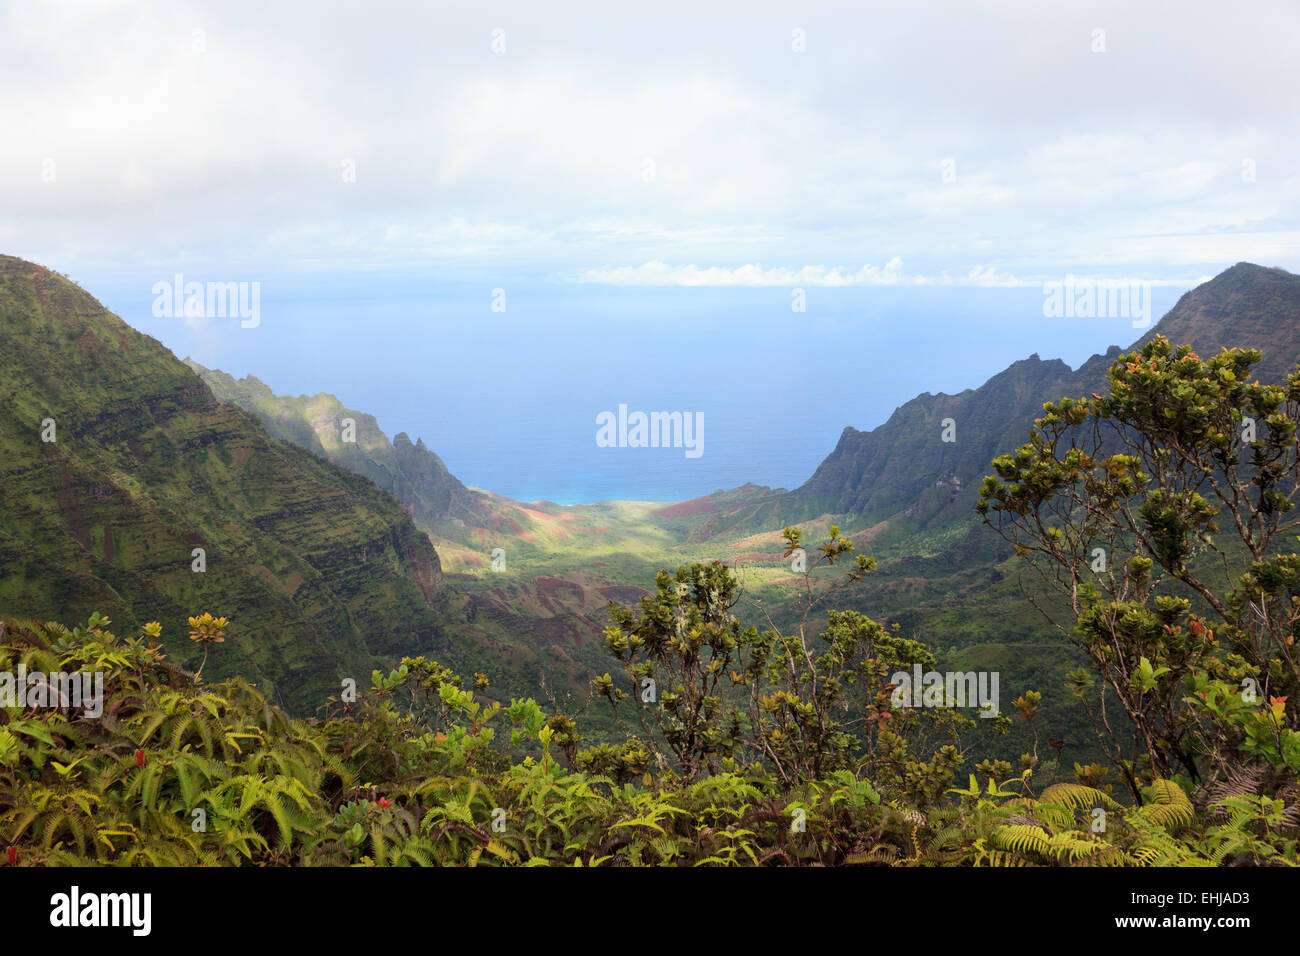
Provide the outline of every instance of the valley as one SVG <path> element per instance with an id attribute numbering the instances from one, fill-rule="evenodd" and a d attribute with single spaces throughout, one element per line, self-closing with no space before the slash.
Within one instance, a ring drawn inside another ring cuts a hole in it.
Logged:
<path id="1" fill-rule="evenodd" d="M 28 351 L 8 348 L 13 445 L 5 487 L 7 556 L 0 591 L 12 613 L 33 614 L 53 604 L 67 617 L 98 610 L 128 621 L 156 618 L 177 622 L 202 608 L 230 615 L 248 637 L 212 669 L 262 679 L 291 707 L 321 702 L 340 667 L 369 667 L 420 650 L 454 666 L 491 675 L 491 697 L 549 696 L 570 711 L 585 706 L 591 679 L 611 668 L 602 640 L 611 602 L 630 606 L 652 591 L 658 571 L 719 560 L 738 572 L 743 593 L 735 612 L 748 623 L 789 629 L 802 617 L 802 581 L 780 529 L 797 524 L 810 550 L 836 526 L 878 569 L 836 593 L 834 606 L 863 612 L 930 647 L 942 667 L 998 671 L 1010 699 L 1032 688 L 1044 693 L 1041 723 L 1081 761 L 1094 756 L 1076 703 L 1061 691 L 1062 675 L 1079 661 L 1063 637 L 1034 609 L 1011 551 L 972 513 L 976 491 L 994 456 L 1021 443 L 1043 402 L 1097 390 L 1117 347 L 1077 368 L 1031 355 L 972 391 L 917 396 L 872 432 L 845 429 L 838 444 L 804 485 L 792 490 L 746 485 L 679 502 L 524 503 L 461 483 L 422 438 L 385 434 L 374 417 L 328 394 L 280 396 L 268 384 L 177 360 L 98 308 L 83 292 L 40 268 L 11 258 L 5 261 L 6 336 L 57 330 L 44 368 L 78 368 L 109 381 L 136 367 L 122 387 L 82 385 L 79 408 L 100 414 L 95 424 L 67 417 L 66 385 L 14 360 Z M 1300 308 L 1300 278 L 1243 263 L 1189 294 L 1142 340 L 1164 331 L 1208 353 L 1229 342 L 1259 340 L 1274 376 L 1300 358 L 1294 319 Z M 312 492 L 310 509 L 274 497 L 303 480 L 267 469 L 275 461 L 345 489 L 352 517 L 321 523 L 311 516 L 332 497 Z M 15 422 L 52 414 L 66 422 L 64 444 L 40 450 Z M 246 531 L 203 511 L 205 499 L 248 514 Z M 381 545 L 359 505 L 369 499 L 390 525 Z M 213 570 L 194 576 L 186 556 L 200 542 L 209 548 Z M 839 582 L 838 567 L 812 571 L 814 589 Z M 352 623 L 322 633 L 332 606 Z M 304 615 L 301 634 L 290 622 L 263 639 L 272 622 Z M 593 712 L 592 734 L 612 734 L 607 718 Z M 810 622 L 819 631 L 829 606 L 819 605 Z M 65 532 L 32 537 L 40 522 Z M 268 547 L 284 557 L 250 558 Z M 344 551 L 327 558 L 330 538 Z M 955 423 L 958 441 L 942 440 Z"/>

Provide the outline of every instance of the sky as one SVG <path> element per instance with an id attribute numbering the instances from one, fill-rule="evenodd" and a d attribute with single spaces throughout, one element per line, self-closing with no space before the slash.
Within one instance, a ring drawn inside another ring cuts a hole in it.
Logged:
<path id="1" fill-rule="evenodd" d="M 682 498 L 749 480 L 790 487 L 806 479 L 846 425 L 873 428 L 915 393 L 970 388 L 1031 352 L 1077 363 L 1140 335 L 1126 316 L 1055 318 L 1043 314 L 1044 284 L 1073 277 L 1149 283 L 1156 318 L 1189 288 L 1241 260 L 1300 271 L 1300 126 L 1296 122 L 1298 7 L 1294 2 L 1142 4 L 1121 3 L 737 4 L 438 4 L 9 2 L 0 5 L 0 249 L 69 274 L 132 325 L 207 365 L 261 378 L 279 393 L 328 392 L 429 444 L 464 481 L 525 499 Z M 689 462 L 664 449 L 596 448 L 595 415 L 618 406 L 703 412 L 706 453 Z M 156 316 L 156 284 L 183 281 L 257 283 L 261 311 L 254 327 L 224 316 Z"/>

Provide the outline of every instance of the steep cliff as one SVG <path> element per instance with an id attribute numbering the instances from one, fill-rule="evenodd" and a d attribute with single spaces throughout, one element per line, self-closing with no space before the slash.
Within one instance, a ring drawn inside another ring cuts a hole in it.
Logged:
<path id="1" fill-rule="evenodd" d="M 925 393 L 899 407 L 884 424 L 868 432 L 845 427 L 836 447 L 802 486 L 788 493 L 767 498 L 750 511 L 735 515 L 729 526 L 762 527 L 807 520 L 820 515 L 853 515 L 866 524 L 891 520 L 927 530 L 970 518 L 978 486 L 994 457 L 1022 445 L 1044 402 L 1086 395 L 1104 386 L 1106 369 L 1120 350 L 1114 345 L 1103 355 L 1095 355 L 1076 370 L 1059 360 L 1044 361 L 1036 355 L 1015 363 L 977 388 L 954 395 Z M 1265 353 L 1257 370 L 1262 380 L 1281 380 L 1300 360 L 1300 277 L 1279 269 L 1240 263 L 1186 294 L 1133 348 L 1161 333 L 1176 344 L 1190 344 L 1205 356 L 1225 347 L 1257 347 Z M 945 442 L 945 421 L 950 418 L 952 427 Z"/>
<path id="2" fill-rule="evenodd" d="M 413 443 L 405 433 L 397 433 L 390 442 L 373 415 L 345 407 L 335 395 L 324 393 L 308 396 L 276 396 L 268 386 L 252 375 L 239 380 L 222 371 L 208 369 L 188 357 L 184 362 L 202 378 L 219 401 L 235 404 L 256 416 L 272 435 L 293 443 L 369 479 L 407 505 L 418 525 L 429 529 L 444 521 L 485 512 L 481 499 L 450 473 L 442 460 L 420 440 Z"/>
<path id="3" fill-rule="evenodd" d="M 71 620 L 98 610 L 112 617 L 120 633 L 155 618 L 162 623 L 165 647 L 182 663 L 197 657 L 184 619 L 205 610 L 230 618 L 226 642 L 211 657 L 204 675 L 239 673 L 273 683 L 276 695 L 295 709 L 313 709 L 348 676 L 362 682 L 383 657 L 444 644 L 439 609 L 443 587 L 438 555 L 398 501 L 368 481 L 269 434 L 253 416 L 216 400 L 203 381 L 157 341 L 132 329 L 72 282 L 44 268 L 12 257 L 0 257 L 0 607 L 6 615 Z"/>

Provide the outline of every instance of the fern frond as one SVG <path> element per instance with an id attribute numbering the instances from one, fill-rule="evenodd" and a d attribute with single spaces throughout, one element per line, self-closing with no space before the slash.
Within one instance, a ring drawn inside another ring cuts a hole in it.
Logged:
<path id="1" fill-rule="evenodd" d="M 1188 796 L 1176 782 L 1162 778 L 1157 778 L 1151 783 L 1156 802 L 1145 806 L 1135 811 L 1146 819 L 1164 828 L 1169 828 L 1189 824 L 1194 818 L 1194 808 Z"/>

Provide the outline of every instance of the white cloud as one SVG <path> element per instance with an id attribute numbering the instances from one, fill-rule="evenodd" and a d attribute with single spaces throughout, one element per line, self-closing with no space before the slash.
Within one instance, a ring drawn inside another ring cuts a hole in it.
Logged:
<path id="1" fill-rule="evenodd" d="M 671 267 L 660 261 L 652 261 L 636 267 L 610 267 L 584 270 L 576 280 L 583 283 L 652 286 L 820 286 L 893 285 L 904 284 L 905 278 L 899 272 L 901 260 L 894 258 L 882 268 L 868 264 L 852 272 L 839 267 L 805 266 L 797 270 L 785 268 L 764 268 L 758 263 L 742 265 L 736 268 L 684 266 Z"/>
<path id="2" fill-rule="evenodd" d="M 412 6 L 371 18 L 349 4 L 47 3 L 0 7 L 0 229 L 8 251 L 69 269 L 196 261 L 257 263 L 268 269 L 370 269 L 394 265 L 520 269 L 593 281 L 684 284 L 999 284 L 1009 275 L 1055 275 L 1068 268 L 1214 271 L 1242 257 L 1299 268 L 1300 130 L 1290 121 L 1300 70 L 1289 43 L 1300 27 L 1300 9 L 1285 0 L 1262 3 L 1254 16 L 1224 19 L 1210 0 L 1185 4 L 1178 17 L 1112 0 L 1078 11 L 1069 4 L 954 3 L 869 12 L 850 2 L 797 13 L 809 50 L 790 50 L 791 10 L 784 4 L 725 3 L 683 18 L 639 8 L 507 3 L 490 11 Z M 1089 53 L 1091 28 L 1106 23 L 1108 52 Z M 492 54 L 489 34 L 506 29 L 507 53 Z M 41 182 L 43 160 L 57 162 L 57 181 Z M 909 277 L 887 268 L 895 256 L 915 266 Z M 356 182 L 343 182 L 342 161 L 355 162 Z M 1247 158 L 1258 175 L 1243 181 Z"/>
<path id="3" fill-rule="evenodd" d="M 1062 280 L 1064 275 L 1048 275 L 1031 278 L 1005 274 L 993 265 L 974 266 L 963 274 L 942 273 L 937 275 L 908 274 L 903 271 L 901 258 L 895 257 L 882 266 L 866 264 L 857 269 L 811 265 L 796 269 L 777 267 L 767 269 L 756 263 L 730 268 L 725 267 L 671 266 L 657 260 L 638 266 L 607 267 L 583 270 L 574 281 L 582 283 L 634 286 L 719 286 L 780 287 L 916 286 L 1039 287 L 1045 282 Z M 1146 282 L 1161 286 L 1180 286 L 1193 285 L 1208 278 L 1155 278 L 1131 276 L 1073 276 L 1080 281 L 1107 281 Z"/>

